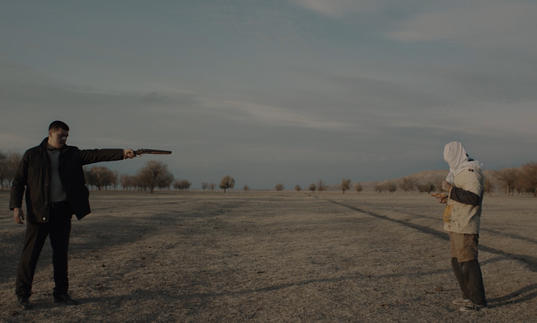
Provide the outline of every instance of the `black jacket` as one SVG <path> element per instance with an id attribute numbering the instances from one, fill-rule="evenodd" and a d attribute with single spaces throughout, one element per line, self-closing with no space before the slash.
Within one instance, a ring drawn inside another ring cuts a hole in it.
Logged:
<path id="1" fill-rule="evenodd" d="M 22 207 L 22 198 L 25 192 L 28 222 L 36 223 L 45 223 L 49 221 L 49 212 L 51 204 L 49 191 L 50 181 L 50 162 L 47 151 L 47 138 L 45 138 L 40 145 L 27 150 L 24 154 L 13 181 L 11 190 L 10 209 Z M 73 146 L 65 146 L 61 151 L 59 159 L 59 172 L 61 181 L 69 203 L 78 219 L 82 218 L 91 212 L 89 202 L 89 192 L 85 184 L 85 180 L 82 166 L 88 164 L 104 161 L 123 160 L 123 149 L 105 149 L 81 150 Z"/>

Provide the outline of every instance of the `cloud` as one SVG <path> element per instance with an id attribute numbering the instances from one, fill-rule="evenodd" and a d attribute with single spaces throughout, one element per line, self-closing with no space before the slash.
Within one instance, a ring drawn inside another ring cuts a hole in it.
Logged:
<path id="1" fill-rule="evenodd" d="M 378 10 L 384 6 L 384 1 L 374 0 L 303 0 L 291 0 L 292 3 L 315 12 L 322 15 L 335 18 L 354 13 L 361 12 L 372 12 Z"/>
<path id="2" fill-rule="evenodd" d="M 537 120 L 537 100 L 532 101 L 520 102 L 507 104 L 500 102 L 480 102 L 469 105 L 462 105 L 458 108 L 460 112 L 451 117 L 455 120 L 452 124 L 452 128 L 458 130 L 476 134 L 483 136 L 511 138 L 526 138 L 530 141 L 534 141 L 537 136 L 537 130 L 535 127 L 535 120 Z"/>
<path id="3" fill-rule="evenodd" d="M 332 74 L 327 76 L 327 80 L 334 83 L 334 87 L 346 91 L 346 96 L 352 98 L 357 105 L 365 107 L 378 113 L 382 113 L 382 111 L 398 111 L 404 108 L 406 112 L 420 112 L 433 106 L 445 105 L 451 101 L 448 98 L 438 95 L 429 94 L 427 89 L 412 84 L 405 80 L 401 80 L 397 81 L 378 77 L 355 75 L 342 75 Z"/>
<path id="4" fill-rule="evenodd" d="M 502 104 L 505 106 L 511 106 L 515 103 L 522 103 L 537 100 L 537 93 L 535 90 L 535 84 L 537 84 L 537 76 L 527 64 L 519 62 L 512 62 L 510 66 L 506 68 L 501 61 L 491 61 L 485 63 L 481 62 L 476 63 L 472 69 L 462 66 L 454 67 L 450 69 L 445 68 L 441 75 L 448 84 L 446 91 L 451 90 L 459 96 L 459 102 L 463 101 L 468 102 L 489 102 L 492 104 Z"/>
<path id="5" fill-rule="evenodd" d="M 447 41 L 464 44 L 471 47 L 499 48 L 512 49 L 517 48 L 537 50 L 537 38 L 533 36 L 537 26 L 537 4 L 524 1 L 485 1 L 465 2 L 455 2 L 458 6 L 450 8 L 441 8 L 420 13 L 409 19 L 402 22 L 392 31 L 388 33 L 389 37 L 397 41 L 408 42 Z"/>
<path id="6" fill-rule="evenodd" d="M 335 130 L 342 131 L 350 129 L 353 126 L 349 123 L 318 117 L 307 112 L 300 113 L 280 107 L 246 101 L 232 100 L 226 100 L 204 99 L 205 106 L 217 110 L 224 110 L 224 113 L 219 113 L 222 117 L 235 120 L 247 122 L 256 122 L 264 124 L 268 126 L 281 126 L 316 129 L 321 130 Z"/>
<path id="7" fill-rule="evenodd" d="M 0 67 L 0 106 L 3 116 L 0 120 L 0 125 L 4 133 L 0 138 L 0 146 L 6 149 L 19 149 L 23 146 L 32 145 L 46 135 L 46 128 L 50 121 L 57 119 L 66 121 L 71 127 L 72 136 L 82 145 L 99 145 L 99 142 L 109 142 L 115 145 L 136 143 L 147 144 L 158 142 L 158 138 L 166 138 L 178 120 L 191 116 L 198 104 L 197 94 L 186 91 L 162 92 L 157 90 L 145 91 L 113 91 L 69 85 L 44 76 L 36 77 L 35 71 L 2 63 Z M 7 134 L 17 135 L 12 138 Z"/>

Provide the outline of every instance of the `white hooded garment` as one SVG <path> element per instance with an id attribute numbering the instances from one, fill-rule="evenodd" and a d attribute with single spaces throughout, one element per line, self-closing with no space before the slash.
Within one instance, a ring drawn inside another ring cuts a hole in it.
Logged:
<path id="1" fill-rule="evenodd" d="M 444 148 L 444 160 L 449 164 L 450 171 L 446 179 L 452 186 L 473 193 L 482 197 L 483 189 L 483 178 L 480 163 L 469 159 L 464 148 L 460 142 L 450 142 Z M 444 231 L 468 234 L 479 234 L 481 210 L 481 202 L 479 205 L 465 204 L 451 198 L 451 190 L 446 208 L 447 212 L 444 213 Z"/>
<path id="2" fill-rule="evenodd" d="M 445 180 L 449 183 L 453 185 L 454 181 L 454 177 L 461 172 L 466 169 L 473 168 L 481 168 L 481 163 L 477 161 L 470 161 L 466 152 L 464 148 L 460 142 L 454 141 L 445 145 L 444 150 L 444 160 L 448 163 L 450 170 Z"/>

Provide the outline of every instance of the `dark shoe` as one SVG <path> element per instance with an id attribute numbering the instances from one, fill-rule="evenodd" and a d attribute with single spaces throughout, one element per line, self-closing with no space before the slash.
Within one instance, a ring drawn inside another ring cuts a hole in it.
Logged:
<path id="1" fill-rule="evenodd" d="M 60 303 L 66 305 L 77 305 L 81 304 L 77 301 L 73 299 L 67 294 L 63 294 L 59 295 L 54 295 L 54 303 Z"/>
<path id="2" fill-rule="evenodd" d="M 32 307 L 28 297 L 18 297 L 18 306 L 23 310 L 30 310 Z"/>

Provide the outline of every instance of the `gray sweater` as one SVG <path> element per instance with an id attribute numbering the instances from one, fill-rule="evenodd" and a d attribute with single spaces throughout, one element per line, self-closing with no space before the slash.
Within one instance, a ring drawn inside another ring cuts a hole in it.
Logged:
<path id="1" fill-rule="evenodd" d="M 46 149 L 50 160 L 50 201 L 55 202 L 65 201 L 67 197 L 65 192 L 60 178 L 59 169 L 59 164 L 60 150 L 54 149 Z"/>

